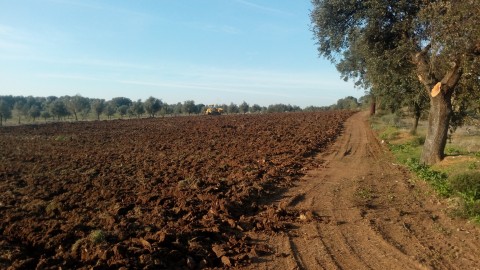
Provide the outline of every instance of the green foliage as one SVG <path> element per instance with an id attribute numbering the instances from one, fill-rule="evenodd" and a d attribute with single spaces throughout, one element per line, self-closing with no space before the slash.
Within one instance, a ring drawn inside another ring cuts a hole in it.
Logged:
<path id="1" fill-rule="evenodd" d="M 451 155 L 461 155 L 466 153 L 467 152 L 462 149 L 452 146 L 448 146 L 447 148 L 446 146 L 445 152 L 446 154 Z"/>
<path id="2" fill-rule="evenodd" d="M 244 114 L 248 112 L 250 107 L 248 103 L 244 101 L 239 105 L 239 109 L 240 113 L 243 113 Z"/>
<path id="3" fill-rule="evenodd" d="M 411 145 L 417 147 L 415 146 L 420 146 L 424 145 L 426 139 L 425 136 L 415 136 L 410 143 Z"/>
<path id="4" fill-rule="evenodd" d="M 402 123 L 400 116 L 396 114 L 387 114 L 380 117 L 381 121 L 386 124 L 395 127 L 399 127 L 403 124 Z"/>
<path id="5" fill-rule="evenodd" d="M 357 109 L 360 105 L 358 101 L 355 97 L 349 96 L 345 98 L 343 98 L 338 100 L 336 105 L 335 108 L 338 109 L 343 110 L 341 109 L 349 110 L 353 110 Z"/>
<path id="6" fill-rule="evenodd" d="M 88 239 L 94 244 L 98 244 L 104 242 L 106 239 L 106 235 L 104 231 L 102 230 L 94 230 L 89 234 Z"/>
<path id="7" fill-rule="evenodd" d="M 252 104 L 254 105 L 250 106 L 249 111 L 252 113 L 258 113 L 262 111 L 262 107 L 261 106 L 257 104 Z"/>
<path id="8" fill-rule="evenodd" d="M 117 112 L 119 113 L 122 118 L 126 115 L 129 107 L 126 105 L 122 105 L 117 108 Z"/>
<path id="9" fill-rule="evenodd" d="M 161 109 L 162 105 L 162 101 L 157 98 L 151 97 L 149 97 L 145 102 L 143 105 L 145 109 L 145 110 L 150 116 L 151 117 L 155 117 L 155 115 Z M 140 107 L 137 103 L 137 113 L 141 111 Z"/>
<path id="10" fill-rule="evenodd" d="M 140 99 L 132 104 L 132 110 L 137 117 L 139 117 L 143 115 L 146 111 L 145 110 L 144 104 Z"/>
<path id="11" fill-rule="evenodd" d="M 410 159 L 420 156 L 421 150 L 421 148 L 425 140 L 425 137 L 419 136 L 418 137 L 414 137 L 413 139 L 406 143 L 400 144 L 388 144 L 388 145 L 390 149 L 394 154 L 397 160 L 398 160 L 402 163 L 406 164 Z"/>
<path id="12" fill-rule="evenodd" d="M 115 106 L 110 102 L 109 101 L 106 107 L 104 112 L 107 116 L 109 119 L 115 114 L 116 110 Z"/>
<path id="13" fill-rule="evenodd" d="M 0 127 L 3 123 L 3 122 L 12 117 L 11 109 L 10 106 L 5 100 L 1 99 L 0 102 Z"/>
<path id="14" fill-rule="evenodd" d="M 444 139 L 442 127 L 447 127 L 451 118 L 449 113 L 440 112 L 446 105 L 450 111 L 450 104 L 455 103 L 452 109 L 459 108 L 460 112 L 471 106 L 478 107 L 480 95 L 479 87 L 480 65 L 480 45 L 478 37 L 480 36 L 480 5 L 475 0 L 461 1 L 448 0 L 436 1 L 409 0 L 360 1 L 312 0 L 313 8 L 311 12 L 312 30 L 318 45 L 319 54 L 334 63 L 345 80 L 353 79 L 356 85 L 369 90 L 387 110 L 396 111 L 402 106 L 407 105 L 417 118 L 428 106 L 429 92 L 436 83 L 442 81 L 442 93 L 430 109 L 431 115 L 437 115 L 437 121 L 429 121 L 430 129 L 438 131 L 428 133 L 430 143 L 425 149 L 422 160 L 429 163 L 437 162 L 440 158 L 439 152 L 444 150 Z"/>
<path id="15" fill-rule="evenodd" d="M 465 198 L 469 200 L 480 200 L 480 172 L 477 171 L 475 172 L 464 173 L 453 176 L 449 178 L 450 185 L 454 191 L 459 193 Z"/>
<path id="16" fill-rule="evenodd" d="M 433 170 L 429 166 L 420 163 L 418 159 L 413 158 L 408 160 L 406 165 L 422 179 L 430 183 L 435 190 L 442 196 L 447 197 L 452 194 L 452 189 L 448 181 L 447 182 L 448 177 L 445 173 Z"/>
<path id="17" fill-rule="evenodd" d="M 53 116 L 49 113 L 51 112 L 46 111 L 42 111 L 40 117 L 41 115 L 42 119 L 43 117 L 46 122 L 48 118 L 52 117 Z"/>
<path id="18" fill-rule="evenodd" d="M 130 106 L 132 104 L 132 100 L 128 98 L 124 97 L 114 97 L 116 98 L 111 98 L 113 99 L 109 102 L 116 108 L 117 108 L 123 105 Z"/>
<path id="19" fill-rule="evenodd" d="M 406 143 L 398 144 L 387 144 L 399 162 L 406 164 L 408 168 L 420 178 L 429 183 L 440 196 L 447 197 L 453 197 L 451 202 L 456 202 L 453 208 L 452 213 L 465 218 L 469 218 L 480 222 L 480 172 L 476 171 L 465 172 L 467 164 L 469 170 L 477 170 L 477 161 L 466 164 L 465 163 L 453 164 L 446 168 L 442 168 L 442 172 L 420 163 L 418 159 L 414 158 L 419 156 L 419 152 L 425 140 L 425 136 L 416 136 Z M 462 150 L 451 146 L 448 151 L 452 152 L 461 152 Z M 449 174 L 454 176 L 448 176 L 445 172 Z M 462 170 L 462 173 L 455 173 Z"/>
<path id="20" fill-rule="evenodd" d="M 385 128 L 380 134 L 380 138 L 384 140 L 392 140 L 396 139 L 399 134 L 399 132 L 397 128 L 389 126 L 390 127 Z"/>
<path id="21" fill-rule="evenodd" d="M 76 121 L 78 118 L 77 114 L 81 114 L 81 115 L 85 116 L 89 113 L 90 109 L 90 100 L 87 98 L 83 97 L 79 95 L 76 95 L 72 97 L 65 96 L 65 104 L 70 113 L 74 115 Z"/>
<path id="22" fill-rule="evenodd" d="M 267 111 L 269 113 L 289 112 L 301 111 L 301 108 L 297 106 L 293 106 L 289 104 L 288 105 L 282 104 L 274 104 L 268 106 Z"/>
<path id="23" fill-rule="evenodd" d="M 204 112 L 205 104 L 197 104 L 192 100 L 170 104 L 165 103 L 154 97 L 150 97 L 144 101 L 140 99 L 134 102 L 128 98 L 122 97 L 116 97 L 108 101 L 83 97 L 79 95 L 73 96 L 64 96 L 58 97 L 54 96 L 44 97 L 0 96 L 0 125 L 12 117 L 18 117 L 18 123 L 20 124 L 24 121 L 35 121 L 36 117 L 41 117 L 47 122 L 50 120 L 71 120 L 72 115 L 77 121 L 80 115 L 82 120 L 100 120 L 101 113 L 106 115 L 108 119 L 118 116 L 140 117 L 147 113 L 152 117 L 158 114 L 162 116 L 169 115 L 190 114 L 198 114 Z M 224 104 L 217 104 L 216 107 L 222 108 L 224 112 L 235 113 L 249 113 L 286 112 L 328 110 L 335 109 L 335 105 L 324 107 L 315 107 L 311 106 L 304 109 L 294 105 L 276 104 L 267 107 L 254 104 L 251 106 L 244 101 L 239 105 L 232 103 L 230 105 Z M 347 100 L 352 97 L 346 97 Z"/>
<path id="24" fill-rule="evenodd" d="M 54 101 L 53 101 L 50 106 L 50 110 L 51 114 L 59 119 L 68 115 L 69 115 L 69 112 L 65 104 L 62 100 L 58 99 Z"/>
<path id="25" fill-rule="evenodd" d="M 227 109 L 227 113 L 229 114 L 233 114 L 241 112 L 240 111 L 239 106 L 233 103 L 230 103 L 230 105 L 228 105 Z"/>
<path id="26" fill-rule="evenodd" d="M 34 119 L 32 120 L 34 120 L 40 116 L 41 114 L 41 110 L 39 106 L 38 105 L 34 105 L 31 107 L 30 108 L 28 112 L 28 115 Z"/>
<path id="27" fill-rule="evenodd" d="M 471 200 L 465 199 L 467 200 L 464 200 L 460 209 L 457 209 L 457 213 L 461 216 L 466 218 L 470 218 L 478 223 L 480 223 L 480 200 Z"/>
<path id="28" fill-rule="evenodd" d="M 106 107 L 106 105 L 105 100 L 101 99 L 95 99 L 91 101 L 91 108 L 95 113 L 97 117 L 97 120 L 100 120 L 100 116 L 104 111 Z"/>
<path id="29" fill-rule="evenodd" d="M 459 174 L 449 178 L 450 185 L 452 189 L 461 199 L 460 203 L 455 210 L 454 213 L 458 215 L 466 218 L 470 218 L 480 223 L 480 172 L 476 171 L 477 172 L 472 172 Z"/>

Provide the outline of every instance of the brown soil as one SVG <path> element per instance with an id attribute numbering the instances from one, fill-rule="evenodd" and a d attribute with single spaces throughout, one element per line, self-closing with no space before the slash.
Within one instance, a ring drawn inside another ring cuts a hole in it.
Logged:
<path id="1" fill-rule="evenodd" d="M 333 142 L 342 129 L 342 124 L 352 113 L 346 112 L 183 117 L 132 120 L 103 121 L 8 127 L 0 128 L 0 269 L 197 269 L 247 265 L 256 258 L 272 252 L 267 245 L 253 241 L 247 234 L 263 231 L 276 232 L 285 230 L 288 224 L 270 219 L 273 208 L 265 203 L 265 199 L 287 188 L 314 164 L 314 155 Z M 292 219 L 298 214 L 285 212 L 281 214 L 285 220 Z"/>
<path id="2" fill-rule="evenodd" d="M 464 220 L 451 219 L 444 211 L 447 207 L 444 200 L 437 199 L 423 183 L 410 180 L 409 174 L 393 162 L 390 156 L 368 127 L 365 115 L 356 114 L 343 124 L 351 114 L 346 112 L 186 117 L 90 122 L 0 128 L 0 269 L 197 269 L 210 268 L 281 269 L 478 269 L 480 264 L 480 230 Z"/>
<path id="3" fill-rule="evenodd" d="M 253 238 L 270 246 L 274 252 L 255 261 L 248 269 L 480 269 L 480 228 L 466 221 L 452 218 L 447 214 L 448 205 L 444 199 L 438 199 L 423 182 L 412 180 L 411 176 L 401 167 L 394 163 L 391 156 L 369 128 L 364 114 L 356 114 L 346 122 L 345 132 L 329 150 L 322 153 L 316 158 L 324 164 L 319 168 L 308 172 L 306 176 L 280 198 L 272 203 L 278 211 L 296 212 L 300 213 L 296 220 L 291 222 L 291 229 L 279 234 L 257 233 Z"/>

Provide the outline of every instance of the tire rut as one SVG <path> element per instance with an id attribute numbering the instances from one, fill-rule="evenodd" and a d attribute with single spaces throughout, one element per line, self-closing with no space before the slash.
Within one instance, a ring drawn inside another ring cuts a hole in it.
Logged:
<path id="1" fill-rule="evenodd" d="M 480 229 L 462 220 L 454 220 L 446 215 L 442 201 L 429 194 L 431 190 L 423 183 L 413 182 L 406 171 L 394 163 L 390 154 L 377 138 L 368 126 L 365 113 L 358 113 L 350 118 L 345 124 L 344 133 L 331 148 L 317 157 L 323 162 L 321 168 L 309 172 L 297 186 L 289 190 L 280 201 L 274 202 L 299 211 L 312 211 L 319 219 L 307 222 L 295 222 L 293 229 L 287 232 L 288 237 L 257 235 L 252 237 L 269 243 L 277 253 L 290 254 L 285 257 L 271 256 L 263 261 L 252 265 L 250 269 L 479 269 L 480 261 L 479 243 Z M 294 263 L 284 263 L 291 259 Z M 460 226 L 467 229 L 457 230 Z"/>

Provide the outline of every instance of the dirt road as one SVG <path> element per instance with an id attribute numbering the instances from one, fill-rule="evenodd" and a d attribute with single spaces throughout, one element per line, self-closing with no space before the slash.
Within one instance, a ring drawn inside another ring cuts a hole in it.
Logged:
<path id="1" fill-rule="evenodd" d="M 280 208 L 296 210 L 302 213 L 287 233 L 253 236 L 259 241 L 267 243 L 273 250 L 273 254 L 265 257 L 251 265 L 250 269 L 480 269 L 480 229 L 464 220 L 453 219 L 444 211 L 448 206 L 447 200 L 437 198 L 423 182 L 414 180 L 402 167 L 396 164 L 384 145 L 380 143 L 368 126 L 366 114 L 360 113 L 350 118 L 346 123 L 344 133 L 330 149 L 317 157 L 323 162 L 319 169 L 311 171 L 294 187 L 273 203 Z"/>

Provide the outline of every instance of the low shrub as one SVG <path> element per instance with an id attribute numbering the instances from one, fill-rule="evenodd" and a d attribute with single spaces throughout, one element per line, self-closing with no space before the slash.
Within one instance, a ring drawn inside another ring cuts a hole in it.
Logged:
<path id="1" fill-rule="evenodd" d="M 424 145 L 426 139 L 425 136 L 415 136 L 410 143 L 411 145 L 415 147 Z"/>
<path id="2" fill-rule="evenodd" d="M 399 115 L 395 114 L 388 114 L 380 117 L 380 120 L 386 124 L 392 126 L 396 127 L 400 127 L 402 124 L 401 118 Z"/>
<path id="3" fill-rule="evenodd" d="M 448 180 L 448 176 L 445 173 L 433 170 L 428 166 L 420 163 L 418 159 L 408 159 L 406 165 L 421 178 L 426 181 L 430 183 L 435 190 L 443 197 L 449 197 L 452 193 L 452 189 Z"/>
<path id="4" fill-rule="evenodd" d="M 480 172 L 471 172 L 459 174 L 453 176 L 449 178 L 449 182 L 452 190 L 462 198 L 461 203 L 457 209 L 453 212 L 462 217 L 470 218 L 480 223 Z"/>
<path id="5" fill-rule="evenodd" d="M 453 191 L 457 192 L 461 194 L 465 197 L 472 200 L 480 200 L 480 172 L 467 172 L 469 173 L 464 173 L 453 176 L 449 178 L 450 185 Z"/>
<path id="6" fill-rule="evenodd" d="M 391 126 L 389 127 L 388 127 L 380 133 L 380 138 L 384 140 L 393 140 L 397 138 L 399 134 L 399 132 L 397 128 Z"/>

